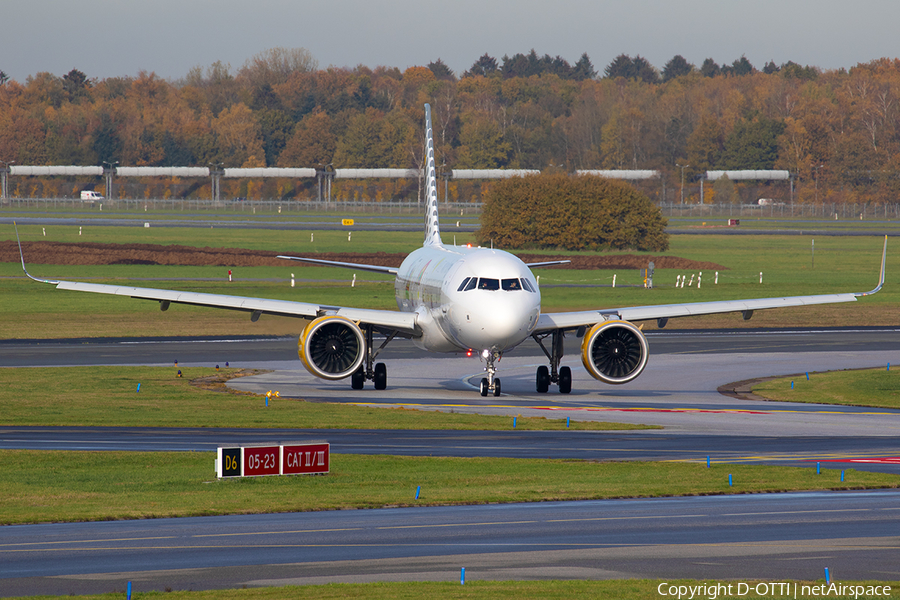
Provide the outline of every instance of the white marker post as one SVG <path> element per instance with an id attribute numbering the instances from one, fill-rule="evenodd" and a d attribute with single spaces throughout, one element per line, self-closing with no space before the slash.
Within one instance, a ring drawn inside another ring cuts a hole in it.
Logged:
<path id="1" fill-rule="evenodd" d="M 291 287 L 294 288 L 295 286 L 295 277 L 294 273 L 291 273 Z"/>

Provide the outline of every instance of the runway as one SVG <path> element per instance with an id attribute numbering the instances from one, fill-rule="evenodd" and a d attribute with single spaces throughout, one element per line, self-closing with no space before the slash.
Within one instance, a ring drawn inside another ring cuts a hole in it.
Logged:
<path id="1" fill-rule="evenodd" d="M 200 589 L 381 581 L 459 581 L 460 569 L 466 567 L 467 580 L 658 578 L 777 581 L 822 579 L 825 566 L 836 580 L 897 580 L 900 576 L 900 512 L 895 491 L 874 491 L 568 502 L 194 518 L 57 525 L 31 525 L 0 528 L 0 588 L 2 595 L 49 593 L 85 593 L 123 589 L 126 581 L 135 581 L 135 590 Z"/>
<path id="2" fill-rule="evenodd" d="M 821 578 L 825 565 L 840 579 L 896 580 L 900 577 L 899 492 L 842 492 L 403 509 L 0 527 L 0 594 L 106 592 L 135 581 L 137 590 L 192 589 L 350 581 L 457 580 L 462 566 L 470 579 L 620 578 L 625 577 L 791 580 Z M 633 432 L 410 432 L 259 430 L 172 430 L 153 428 L 0 428 L 1 446 L 67 449 L 207 450 L 222 442 L 312 437 L 330 439 L 334 453 L 445 454 L 455 456 L 569 457 L 596 460 L 677 460 L 789 464 L 811 468 L 821 459 L 824 469 L 865 468 L 898 473 L 900 464 L 888 462 L 859 462 L 900 456 L 900 411 L 763 402 L 722 396 L 716 389 L 732 381 L 775 375 L 900 364 L 900 337 L 894 329 L 836 331 L 663 333 L 650 335 L 651 361 L 644 374 L 626 387 L 606 388 L 586 375 L 575 355 L 566 358 L 576 377 L 572 395 L 534 393 L 534 368 L 544 361 L 536 347 L 505 356 L 499 365 L 504 395 L 484 399 L 471 388 L 481 369 L 479 360 L 421 354 L 407 343 L 391 345 L 383 357 L 389 368 L 388 390 L 352 392 L 346 383 L 314 379 L 298 363 L 293 339 L 193 341 L 161 340 L 133 344 L 123 339 L 84 344 L 0 342 L 0 366 L 19 361 L 32 364 L 174 364 L 187 368 L 228 360 L 232 366 L 271 369 L 268 374 L 231 383 L 243 389 L 279 389 L 285 402 L 297 398 L 473 412 L 659 424 L 665 429 Z"/>

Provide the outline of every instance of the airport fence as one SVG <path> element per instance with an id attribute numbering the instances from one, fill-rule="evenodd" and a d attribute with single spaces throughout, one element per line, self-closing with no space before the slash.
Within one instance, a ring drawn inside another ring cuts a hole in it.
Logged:
<path id="1" fill-rule="evenodd" d="M 13 210 L 92 210 L 100 212 L 143 212 L 199 214 L 208 213 L 276 214 L 319 213 L 353 214 L 360 213 L 415 215 L 424 215 L 424 204 L 413 201 L 387 201 L 383 202 L 294 200 L 287 201 L 271 200 L 243 200 L 233 199 L 216 201 L 207 199 L 107 199 L 91 201 L 69 198 L 10 198 L 0 201 L 0 207 Z M 481 213 L 482 203 L 441 202 L 440 207 L 444 215 L 476 215 Z"/>
<path id="2" fill-rule="evenodd" d="M 414 201 L 382 201 L 255 200 L 163 199 L 107 199 L 90 202 L 71 198 L 8 198 L 0 200 L 0 208 L 14 210 L 44 210 L 51 211 L 80 210 L 200 214 L 209 213 L 278 214 L 304 213 L 424 215 L 424 204 Z M 692 204 L 667 203 L 658 205 L 665 218 L 720 218 L 725 219 L 758 218 L 774 218 L 778 219 L 805 218 L 836 220 L 900 220 L 900 203 L 834 203 L 802 204 L 774 203 L 765 205 L 751 204 Z M 482 208 L 482 202 L 440 202 L 439 206 L 443 217 L 480 215 Z"/>

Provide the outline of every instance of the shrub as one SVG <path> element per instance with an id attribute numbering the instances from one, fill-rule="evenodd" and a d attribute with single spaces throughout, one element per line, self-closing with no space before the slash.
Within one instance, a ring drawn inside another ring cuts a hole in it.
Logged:
<path id="1" fill-rule="evenodd" d="M 486 245 L 491 242 L 502 248 L 537 248 L 579 250 L 629 249 L 647 251 L 663 251 L 668 249 L 668 236 L 665 231 L 666 221 L 648 198 L 625 182 L 593 176 L 568 176 L 564 174 L 542 174 L 503 180 L 493 184 L 486 194 L 481 220 L 481 227 L 477 233 L 479 243 Z"/>

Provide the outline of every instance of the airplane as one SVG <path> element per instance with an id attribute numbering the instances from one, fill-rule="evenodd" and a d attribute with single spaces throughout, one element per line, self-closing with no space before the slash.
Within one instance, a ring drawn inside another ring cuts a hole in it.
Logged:
<path id="1" fill-rule="evenodd" d="M 612 308 L 571 312 L 541 313 L 541 291 L 531 269 L 570 261 L 527 263 L 500 249 L 443 244 L 440 233 L 434 145 L 430 105 L 425 104 L 425 173 L 426 213 L 423 245 L 408 255 L 399 268 L 350 263 L 284 255 L 278 258 L 393 275 L 397 310 L 367 309 L 258 298 L 41 279 L 29 275 L 19 242 L 23 272 L 34 281 L 55 285 L 57 289 L 118 295 L 157 301 L 162 312 L 175 303 L 249 312 L 254 323 L 264 314 L 297 317 L 308 321 L 298 340 L 298 355 L 307 371 L 324 380 L 350 379 L 352 389 L 361 390 L 369 379 L 377 390 L 387 389 L 387 365 L 374 360 L 395 337 L 408 337 L 420 349 L 441 353 L 478 352 L 485 365 L 485 375 L 480 382 L 479 394 L 499 396 L 502 390 L 496 364 L 504 354 L 531 337 L 540 347 L 550 363 L 537 368 L 535 379 L 536 392 L 545 394 L 553 383 L 563 395 L 572 392 L 572 370 L 562 364 L 565 334 L 574 332 L 581 341 L 581 362 L 590 375 L 605 384 L 624 384 L 637 378 L 648 364 L 649 342 L 634 321 L 656 320 L 661 329 L 670 318 L 720 313 L 740 312 L 747 321 L 755 311 L 772 308 L 846 302 L 878 292 L 885 282 L 886 236 L 878 285 L 868 292 Z M 376 333 L 384 335 L 384 340 L 376 349 L 374 339 Z"/>

